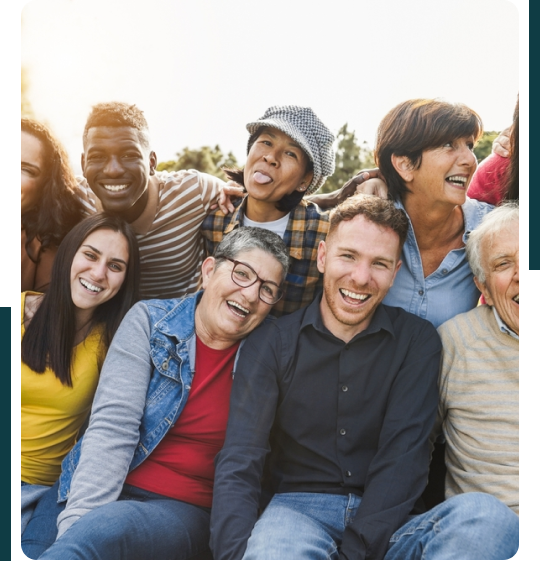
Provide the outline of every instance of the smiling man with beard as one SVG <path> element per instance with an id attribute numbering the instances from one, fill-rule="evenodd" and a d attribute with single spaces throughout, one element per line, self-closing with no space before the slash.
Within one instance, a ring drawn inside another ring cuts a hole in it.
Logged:
<path id="1" fill-rule="evenodd" d="M 388 201 L 368 195 L 356 195 L 332 210 L 327 238 L 318 245 L 318 268 L 324 275 L 324 291 L 310 305 L 255 331 L 247 340 L 239 362 L 231 398 L 231 413 L 224 447 L 216 459 L 216 477 L 211 528 L 211 544 L 215 559 L 274 559 L 383 558 L 392 533 L 406 521 L 426 485 L 429 460 L 429 437 L 437 407 L 437 378 L 441 348 L 440 338 L 431 323 L 403 310 L 381 304 L 400 267 L 400 254 L 409 227 L 405 213 Z M 257 522 L 261 496 L 274 495 Z"/>

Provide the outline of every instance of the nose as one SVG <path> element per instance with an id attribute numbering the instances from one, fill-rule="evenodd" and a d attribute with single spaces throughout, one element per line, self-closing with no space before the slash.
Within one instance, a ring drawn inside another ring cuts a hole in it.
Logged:
<path id="1" fill-rule="evenodd" d="M 357 262 L 351 272 L 351 277 L 355 284 L 360 287 L 364 286 L 369 285 L 371 278 L 371 272 L 370 267 L 367 263 Z"/>
<path id="2" fill-rule="evenodd" d="M 115 156 L 108 158 L 104 168 L 103 173 L 111 177 L 116 177 L 121 175 L 124 173 L 124 169 L 120 160 L 120 159 Z"/>
<path id="3" fill-rule="evenodd" d="M 91 278 L 96 281 L 102 281 L 106 277 L 107 273 L 107 262 L 99 260 L 94 262 L 90 274 Z"/>
<path id="4" fill-rule="evenodd" d="M 459 159 L 460 164 L 466 166 L 475 170 L 477 166 L 477 160 L 476 156 L 472 150 L 471 150 L 467 144 L 465 144 L 461 147 L 460 154 L 460 161 Z"/>
<path id="5" fill-rule="evenodd" d="M 264 159 L 269 165 L 276 166 L 278 165 L 278 161 L 274 154 L 273 150 L 269 150 L 263 157 Z"/>
<path id="6" fill-rule="evenodd" d="M 251 303 L 256 303 L 259 298 L 259 293 L 261 282 L 257 280 L 252 286 L 242 288 L 243 294 L 247 301 Z"/>

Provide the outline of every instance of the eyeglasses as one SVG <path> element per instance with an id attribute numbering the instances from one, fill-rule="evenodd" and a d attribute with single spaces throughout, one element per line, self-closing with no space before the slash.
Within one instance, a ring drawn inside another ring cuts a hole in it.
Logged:
<path id="1" fill-rule="evenodd" d="M 234 265 L 231 274 L 231 278 L 235 284 L 244 288 L 254 285 L 258 280 L 261 284 L 259 290 L 259 298 L 268 305 L 273 305 L 279 301 L 283 295 L 283 291 L 281 287 L 272 281 L 268 281 L 261 279 L 253 269 L 253 268 L 245 263 L 225 257 L 225 259 L 233 263 Z"/>

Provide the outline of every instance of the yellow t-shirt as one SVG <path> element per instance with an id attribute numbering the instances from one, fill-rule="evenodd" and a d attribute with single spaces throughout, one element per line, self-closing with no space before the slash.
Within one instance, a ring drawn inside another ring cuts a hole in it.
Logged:
<path id="1" fill-rule="evenodd" d="M 89 414 L 94 394 L 97 387 L 101 362 L 103 355 L 101 344 L 101 330 L 98 326 L 74 350 L 72 376 L 73 387 L 63 385 L 50 369 L 41 374 L 35 372 L 21 361 L 21 480 L 32 484 L 53 485 L 60 475 L 62 460 L 75 444 L 78 432 Z M 24 312 L 26 295 L 32 292 L 23 292 L 21 296 L 22 311 L 21 315 L 22 337 L 24 334 Z"/>

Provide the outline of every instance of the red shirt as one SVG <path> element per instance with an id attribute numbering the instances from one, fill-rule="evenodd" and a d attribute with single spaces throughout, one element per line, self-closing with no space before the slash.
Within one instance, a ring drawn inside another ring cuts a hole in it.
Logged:
<path id="1" fill-rule="evenodd" d="M 196 345 L 196 370 L 187 402 L 178 419 L 147 459 L 127 476 L 126 483 L 166 496 L 204 507 L 211 507 L 214 476 L 214 458 L 223 445 L 229 410 L 229 398 L 232 385 L 232 371 L 239 342 L 226 350 L 218 350 L 207 347 L 197 336 Z"/>
<path id="2" fill-rule="evenodd" d="M 492 153 L 480 163 L 476 171 L 473 176 L 466 195 L 470 198 L 496 205 L 503 199 L 506 193 L 507 185 L 507 170 L 511 159 Z"/>

